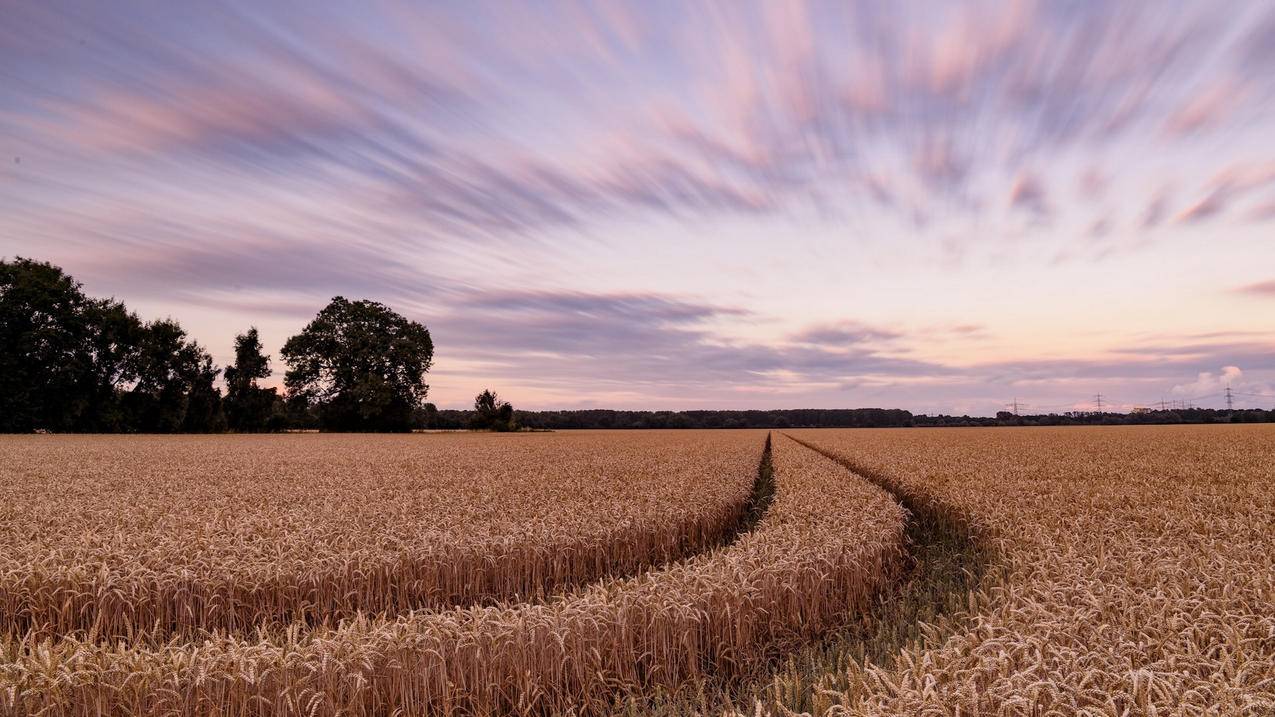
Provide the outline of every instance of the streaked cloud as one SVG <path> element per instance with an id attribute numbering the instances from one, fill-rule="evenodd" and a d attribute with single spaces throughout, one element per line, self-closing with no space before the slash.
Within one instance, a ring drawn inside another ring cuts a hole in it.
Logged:
<path id="1" fill-rule="evenodd" d="M 853 322 L 843 321 L 838 323 L 809 327 L 789 337 L 795 343 L 829 346 L 847 346 L 859 344 L 878 344 L 900 338 L 902 334 L 894 330 L 863 325 Z"/>
<path id="2" fill-rule="evenodd" d="M 931 396 L 951 407 L 991 406 L 1012 381 L 1118 380 L 1172 385 L 1223 365 L 1266 371 L 1250 346 L 1217 342 L 1197 356 L 1173 353 L 1172 341 L 1130 357 L 1120 351 L 1121 333 L 1149 323 L 1180 337 L 1209 328 L 1275 330 L 1234 288 L 1226 267 L 1275 261 L 1258 232 L 1275 213 L 1275 13 L 1264 3 L 1151 2 L 691 3 L 554 0 L 537 4 L 379 2 L 360 8 L 336 3 L 86 4 L 59 0 L 6 7 L 0 42 L 0 254 L 52 258 L 100 291 L 191 321 L 270 315 L 280 333 L 337 292 L 384 300 L 438 328 L 440 392 L 463 396 L 488 375 L 552 402 L 618 401 L 641 406 L 645 390 L 670 401 L 809 401 L 901 403 Z M 1072 359 L 1068 329 L 1045 329 L 1077 312 L 1098 312 L 1111 333 Z M 1156 280 L 1177 276 L 1176 291 L 1234 303 L 1156 312 Z M 227 345 L 238 324 L 203 342 Z"/>

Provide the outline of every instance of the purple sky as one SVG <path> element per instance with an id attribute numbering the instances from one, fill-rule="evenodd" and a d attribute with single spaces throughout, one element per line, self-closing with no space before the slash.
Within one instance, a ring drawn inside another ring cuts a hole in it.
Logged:
<path id="1" fill-rule="evenodd" d="M 920 411 L 993 413 L 1017 396 L 1029 411 L 1089 408 L 1096 393 L 1116 409 L 1184 398 L 1215 407 L 1228 383 L 1242 406 L 1275 406 L 1275 6 L 1267 2 L 796 2 L 300 3 L 6 2 L 0 28 L 0 253 L 58 262 L 97 295 L 115 295 L 147 318 L 174 316 L 224 365 L 235 333 L 257 324 L 272 354 L 335 294 L 380 300 L 431 328 L 437 347 L 431 400 L 459 408 L 487 385 L 524 407 L 728 408 L 894 406 Z"/>

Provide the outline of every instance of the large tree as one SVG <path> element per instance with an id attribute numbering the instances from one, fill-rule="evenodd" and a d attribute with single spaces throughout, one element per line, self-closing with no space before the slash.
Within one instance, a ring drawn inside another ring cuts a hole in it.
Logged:
<path id="1" fill-rule="evenodd" d="M 87 313 L 92 302 L 84 295 L 78 282 L 52 264 L 18 257 L 15 261 L 0 261 L 0 430 L 8 432 L 28 432 L 35 429 L 70 430 L 84 410 L 83 387 L 91 362 L 90 331 Z"/>
<path id="2" fill-rule="evenodd" d="M 258 330 L 254 326 L 247 332 L 235 337 L 235 362 L 224 370 L 227 389 L 225 403 L 227 419 L 231 429 L 242 432 L 256 432 L 271 429 L 278 399 L 276 388 L 261 388 L 256 381 L 271 376 L 269 356 L 263 354 Z"/>
<path id="3" fill-rule="evenodd" d="M 220 392 L 212 385 L 218 372 L 206 350 L 191 340 L 174 320 L 145 323 L 115 299 L 93 299 L 84 295 L 80 284 L 56 266 L 19 257 L 13 261 L 0 261 L 0 431 L 199 431 L 218 430 L 221 425 Z"/>
<path id="4" fill-rule="evenodd" d="M 432 364 L 433 346 L 429 332 L 423 325 L 409 320 L 381 304 L 373 301 L 350 301 L 338 295 L 301 332 L 287 341 L 281 353 L 289 368 L 285 376 L 285 383 L 292 401 L 318 407 L 324 430 L 372 431 L 410 431 L 413 411 L 420 407 L 428 391 L 423 377 Z"/>

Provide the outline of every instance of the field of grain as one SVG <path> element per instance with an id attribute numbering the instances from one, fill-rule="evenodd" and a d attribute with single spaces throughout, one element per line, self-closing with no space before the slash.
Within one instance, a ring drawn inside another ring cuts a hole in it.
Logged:
<path id="1" fill-rule="evenodd" d="M 744 434 L 526 434 L 499 441 L 476 435 L 396 437 L 391 436 L 11 437 L 0 440 L 0 634 L 15 638 L 33 630 L 37 636 L 151 637 L 161 643 L 174 635 L 189 637 L 213 630 L 244 632 L 336 621 L 352 615 L 539 598 L 561 588 L 634 571 L 713 546 L 738 522 L 753 483 L 765 433 Z"/>
<path id="2" fill-rule="evenodd" d="M 931 516 L 945 516 L 969 528 L 993 555 L 993 566 L 969 601 L 973 609 L 956 628 L 929 631 L 929 637 L 879 665 L 845 661 L 838 672 L 811 678 L 812 711 L 849 715 L 963 714 L 1059 715 L 1275 715 L 1275 431 L 1269 426 L 1171 426 L 1007 429 L 813 430 L 789 432 L 896 492 L 922 500 Z"/>
<path id="3" fill-rule="evenodd" d="M 0 657 L 0 685 L 7 689 L 6 709 L 20 713 L 47 709 L 60 714 L 209 714 L 383 714 L 390 710 L 463 714 L 581 712 L 605 713 L 619 695 L 656 687 L 672 691 L 700 680 L 739 675 L 775 648 L 813 637 L 865 602 L 894 575 L 902 550 L 903 512 L 888 494 L 786 438 L 773 451 L 774 500 L 754 529 L 727 546 L 629 578 L 609 578 L 549 601 L 361 616 L 331 626 L 309 627 L 297 621 L 279 635 L 219 634 L 158 644 L 128 640 L 104 641 L 91 632 L 46 639 L 47 628 L 8 640 Z M 764 435 L 753 431 L 661 434 L 660 450 L 668 467 L 698 458 L 697 473 L 679 476 L 700 493 L 695 502 L 717 495 L 716 484 L 737 485 L 730 471 L 745 465 L 755 474 Z M 650 448 L 651 434 L 582 434 L 607 445 Z M 554 463 L 523 464 L 527 473 L 556 468 L 567 459 L 561 454 Z M 673 510 L 667 496 L 652 497 L 647 510 Z M 651 485 L 635 484 L 629 490 L 650 491 Z"/>
<path id="4" fill-rule="evenodd" d="M 564 714 L 1095 715 L 1271 715 L 1275 705 L 1275 429 L 1263 426 L 1077 428 L 608 432 L 514 435 L 113 438 L 26 437 L 0 440 L 1 576 L 0 715 L 206 715 Z"/>

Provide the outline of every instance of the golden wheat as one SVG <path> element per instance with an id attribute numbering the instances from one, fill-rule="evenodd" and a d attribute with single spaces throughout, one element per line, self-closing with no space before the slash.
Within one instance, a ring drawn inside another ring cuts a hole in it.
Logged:
<path id="1" fill-rule="evenodd" d="M 764 434 L 569 434 L 412 436 L 8 437 L 0 443 L 0 635 L 138 637 L 192 637 L 211 630 L 245 632 L 286 627 L 289 623 L 330 624 L 357 614 L 543 597 L 563 587 L 630 572 L 711 546 L 738 521 L 750 493 Z"/>
<path id="2" fill-rule="evenodd" d="M 9 685 L 4 708 L 16 712 L 50 709 L 61 714 L 267 714 L 376 715 L 390 712 L 459 714 L 607 712 L 617 694 L 659 687 L 673 690 L 694 680 L 740 674 L 765 656 L 771 647 L 810 637 L 845 618 L 894 575 L 902 548 L 904 513 L 889 495 L 813 452 L 783 438 L 774 449 L 777 489 L 773 504 L 756 529 L 727 547 L 628 579 L 609 579 L 546 603 L 462 608 L 347 620 L 336 628 L 289 629 L 286 633 L 255 640 L 232 636 L 154 646 L 105 643 L 70 637 L 55 642 L 9 641 L 0 657 L 0 685 Z M 752 433 L 755 450 L 761 435 Z M 717 439 L 719 450 L 731 443 Z"/>
<path id="3" fill-rule="evenodd" d="M 998 565 L 972 600 L 970 626 L 903 652 L 894 664 L 854 667 L 838 680 L 849 687 L 827 699 L 836 715 L 1273 715 L 1275 708 L 1275 432 L 1270 426 L 1197 426 L 879 431 L 807 430 L 790 433 L 881 479 L 888 486 L 934 503 L 937 513 L 963 522 L 993 550 Z"/>
<path id="4" fill-rule="evenodd" d="M 518 579 L 530 585 L 450 608 L 367 611 L 338 622 L 332 618 L 266 622 L 277 629 L 106 641 L 89 629 L 61 632 L 38 628 L 0 641 L 0 714 L 608 714 L 622 698 L 751 675 L 775 652 L 817 637 L 863 607 L 900 569 L 905 515 L 888 490 L 924 507 L 925 518 L 968 532 L 993 556 L 966 616 L 919 629 L 924 638 L 882 664 L 849 664 L 844 674 L 827 675 L 813 702 L 832 715 L 1271 715 L 1275 704 L 1275 431 L 1268 427 L 792 431 L 794 435 L 885 488 L 778 434 L 772 448 L 777 492 L 761 523 L 735 543 L 640 573 L 651 555 L 624 563 L 625 569 L 551 571 Z M 715 499 L 730 505 L 736 521 L 755 468 L 763 433 L 572 434 L 507 444 L 533 482 L 569 486 L 534 494 L 559 505 L 526 506 L 525 498 L 502 503 L 501 490 L 541 490 L 509 486 L 502 473 L 484 474 L 500 488 L 457 487 L 459 501 L 494 502 L 505 507 L 487 515 L 520 515 L 502 529 L 455 525 L 446 536 L 455 547 L 471 540 L 540 541 L 562 551 L 555 527 L 611 542 L 595 544 L 593 557 L 613 567 L 606 547 L 666 524 L 672 537 Z M 362 509 L 355 504 L 384 477 L 364 480 L 355 491 L 322 488 L 340 497 L 305 504 L 319 518 Z M 594 475 L 578 467 L 634 465 L 663 476 L 627 473 L 595 499 L 582 499 Z M 344 444 L 312 468 L 385 460 L 385 447 Z M 39 466 L 59 457 L 21 458 L 34 474 L 6 482 L 8 504 L 29 507 L 12 485 L 40 486 Z M 61 541 L 80 546 L 79 532 L 61 538 L 5 533 L 6 544 L 29 552 Z M 477 466 L 493 437 L 443 437 Z M 348 536 L 345 543 L 313 542 L 336 561 L 377 539 Z M 164 493 L 163 483 L 126 476 L 113 484 L 123 491 Z M 385 475 L 422 470 L 420 461 L 408 448 Z M 601 580 L 549 597 L 542 582 L 560 587 L 601 575 Z M 393 512 L 393 499 L 370 504 L 409 524 L 411 516 Z M 6 508 L 12 523 L 31 531 L 22 509 Z M 647 512 L 678 511 L 668 524 L 648 520 Z M 627 516 L 627 522 L 588 532 L 589 524 Z M 534 514 L 542 527 L 523 530 L 519 521 Z M 535 440 L 572 440 L 549 450 Z"/>

